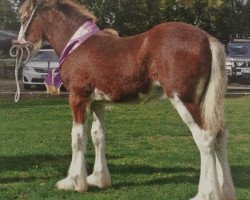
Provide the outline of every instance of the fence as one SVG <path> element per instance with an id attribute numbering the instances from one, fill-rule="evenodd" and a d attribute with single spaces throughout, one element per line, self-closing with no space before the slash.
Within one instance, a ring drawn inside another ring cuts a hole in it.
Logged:
<path id="1" fill-rule="evenodd" d="M 0 79 L 15 79 L 15 60 L 13 59 L 0 59 Z M 22 67 L 20 67 L 18 75 L 19 77 L 19 79 L 21 79 L 22 73 Z"/>

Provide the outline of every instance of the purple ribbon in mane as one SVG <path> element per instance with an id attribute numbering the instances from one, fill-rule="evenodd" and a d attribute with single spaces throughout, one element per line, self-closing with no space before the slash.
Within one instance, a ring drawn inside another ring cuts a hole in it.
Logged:
<path id="1" fill-rule="evenodd" d="M 61 81 L 60 70 L 61 66 L 67 57 L 80 45 L 86 40 L 93 35 L 99 32 L 100 30 L 97 25 L 93 22 L 91 21 L 87 21 L 79 28 L 71 38 L 64 49 L 60 57 L 59 63 L 59 67 L 55 69 L 49 70 L 48 75 L 45 80 L 45 84 L 47 89 L 47 92 L 53 94 L 59 94 L 60 92 L 60 88 L 62 83 Z"/>

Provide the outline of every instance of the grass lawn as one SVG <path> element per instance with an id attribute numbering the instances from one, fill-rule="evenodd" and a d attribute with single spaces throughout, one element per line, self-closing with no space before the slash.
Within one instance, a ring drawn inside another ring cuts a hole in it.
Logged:
<path id="1" fill-rule="evenodd" d="M 113 187 L 103 190 L 91 187 L 86 195 L 74 192 L 56 191 L 53 185 L 59 180 L 65 177 L 71 160 L 71 113 L 66 99 L 35 99 L 33 100 L 22 100 L 17 104 L 10 100 L 0 100 L 0 200 L 19 199 L 81 199 L 88 200 L 93 199 L 104 200 L 120 199 L 137 200 L 157 199 L 176 200 L 188 200 L 196 194 L 199 177 L 199 153 L 188 129 L 168 101 L 151 102 L 145 105 L 139 104 L 118 104 L 107 110 L 105 116 L 107 136 L 106 140 L 107 146 L 106 153 L 113 183 Z M 250 198 L 250 97 L 227 99 L 226 104 L 228 126 L 230 131 L 229 146 L 229 158 L 234 181 L 239 200 L 246 200 Z M 87 154 L 88 166 L 88 172 L 91 173 L 94 159 L 93 147 L 89 138 Z"/>

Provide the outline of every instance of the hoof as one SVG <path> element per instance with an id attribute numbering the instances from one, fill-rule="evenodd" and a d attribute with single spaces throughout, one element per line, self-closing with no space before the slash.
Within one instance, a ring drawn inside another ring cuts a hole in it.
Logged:
<path id="1" fill-rule="evenodd" d="M 221 198 L 215 195 L 210 194 L 212 193 L 207 194 L 199 193 L 193 198 L 189 200 L 223 200 Z"/>
<path id="2" fill-rule="evenodd" d="M 189 200 L 200 200 L 196 197 L 192 198 Z"/>
<path id="3" fill-rule="evenodd" d="M 206 195 L 200 195 L 200 194 L 197 194 L 195 197 L 189 200 L 213 200 L 213 199 L 210 198 L 209 196 L 206 197 Z M 216 200 L 214 199 L 214 200 Z"/>
<path id="4" fill-rule="evenodd" d="M 67 190 L 81 192 L 87 192 L 88 188 L 88 184 L 83 182 L 77 181 L 77 178 L 72 178 L 68 177 L 62 180 L 57 182 L 55 186 L 56 189 L 61 190 Z"/>
<path id="5" fill-rule="evenodd" d="M 195 197 L 190 199 L 191 200 L 207 200 L 203 198 L 202 198 L 197 195 Z"/>
<path id="6" fill-rule="evenodd" d="M 100 188 L 107 188 L 111 186 L 111 181 L 110 174 L 109 174 L 105 176 L 103 174 L 95 175 L 97 174 L 93 174 L 87 177 L 87 182 L 89 185 L 96 186 Z"/>

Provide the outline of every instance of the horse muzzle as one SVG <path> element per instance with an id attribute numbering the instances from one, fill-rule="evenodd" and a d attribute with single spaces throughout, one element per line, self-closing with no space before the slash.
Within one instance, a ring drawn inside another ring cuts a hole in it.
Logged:
<path id="1" fill-rule="evenodd" d="M 28 45 L 28 42 L 23 38 L 21 38 L 17 40 L 17 43 L 21 45 Z"/>

